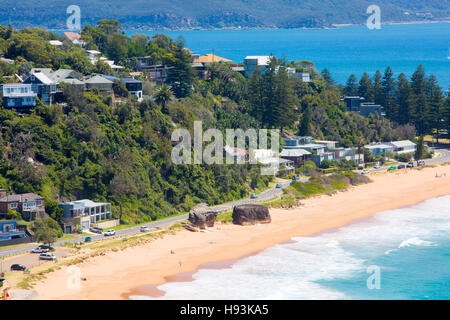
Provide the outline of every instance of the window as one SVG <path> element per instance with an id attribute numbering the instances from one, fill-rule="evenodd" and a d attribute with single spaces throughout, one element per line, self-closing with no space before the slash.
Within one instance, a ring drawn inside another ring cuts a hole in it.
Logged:
<path id="1" fill-rule="evenodd" d="M 11 202 L 10 205 L 11 209 L 13 209 L 17 208 L 17 202 Z"/>

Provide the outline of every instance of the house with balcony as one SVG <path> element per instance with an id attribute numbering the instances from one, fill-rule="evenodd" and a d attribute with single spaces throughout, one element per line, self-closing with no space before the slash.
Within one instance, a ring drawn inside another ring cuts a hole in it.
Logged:
<path id="1" fill-rule="evenodd" d="M 73 233 L 79 231 L 88 231 L 91 226 L 98 223 L 112 218 L 111 209 L 111 203 L 96 202 L 86 199 L 58 204 L 63 211 L 63 216 L 62 225 L 64 233 Z"/>
<path id="2" fill-rule="evenodd" d="M 36 106 L 36 99 L 37 95 L 32 89 L 32 85 L 30 84 L 14 83 L 16 84 L 5 84 L 2 86 L 3 100 L 3 104 L 5 108 L 32 108 Z"/>
<path id="3" fill-rule="evenodd" d="M 48 105 L 54 104 L 54 97 L 56 93 L 56 83 L 47 76 L 46 73 L 41 70 L 36 70 L 30 73 L 23 82 L 25 84 L 31 84 L 32 91 L 37 94 L 38 98 Z"/>
<path id="4" fill-rule="evenodd" d="M 388 152 L 394 153 L 393 152 L 395 147 L 388 143 L 376 143 L 378 144 L 373 144 L 364 146 L 364 148 L 369 150 L 374 157 L 381 156 L 385 157 Z"/>
<path id="5" fill-rule="evenodd" d="M 46 213 L 45 212 L 45 200 L 42 196 L 32 193 L 17 194 L 13 194 L 7 195 L 6 190 L 0 188 L 0 215 L 7 215 L 9 210 L 15 211 L 21 214 L 24 220 L 29 221 L 36 219 L 38 217 L 44 217 Z"/>
<path id="6" fill-rule="evenodd" d="M 397 141 L 389 142 L 389 145 L 393 146 L 393 153 L 397 155 L 411 153 L 411 155 L 414 155 L 416 150 L 416 144 L 412 142 L 409 140 L 404 140 L 400 141 Z"/>
<path id="7" fill-rule="evenodd" d="M 292 163 L 294 167 L 298 167 L 302 166 L 305 162 L 312 159 L 312 155 L 309 151 L 302 149 L 283 149 L 280 154 L 280 158 L 292 161 Z"/>
<path id="8" fill-rule="evenodd" d="M 288 149 L 292 149 L 297 148 L 302 145 L 307 144 L 311 144 L 313 140 L 313 137 L 309 136 L 295 136 L 291 137 L 283 138 L 285 144 L 285 148 Z"/>
<path id="9" fill-rule="evenodd" d="M 142 101 L 143 97 L 142 88 L 142 83 L 144 82 L 131 78 L 119 78 L 111 76 L 105 75 L 100 75 L 104 78 L 112 82 L 117 81 L 118 81 L 124 84 L 126 88 L 131 95 L 135 95 L 137 97 L 138 101 Z"/>
<path id="10" fill-rule="evenodd" d="M 21 230 L 18 229 L 17 224 L 20 220 L 0 220 L 0 246 L 2 241 L 13 240 L 13 239 L 24 238 L 25 236 L 25 231 Z"/>
<path id="11" fill-rule="evenodd" d="M 251 76 L 257 68 L 261 69 L 261 72 L 264 73 L 269 65 L 270 61 L 270 56 L 246 56 L 244 60 L 244 76 L 247 77 Z"/>

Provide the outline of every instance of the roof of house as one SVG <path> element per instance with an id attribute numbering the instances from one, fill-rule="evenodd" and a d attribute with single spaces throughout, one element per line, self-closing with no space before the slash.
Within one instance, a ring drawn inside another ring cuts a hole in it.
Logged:
<path id="1" fill-rule="evenodd" d="M 55 84 L 55 82 L 49 78 L 50 77 L 45 74 L 47 73 L 41 72 L 33 72 L 35 73 L 31 73 L 30 76 L 35 76 L 40 82 L 44 84 L 49 85 Z"/>
<path id="2" fill-rule="evenodd" d="M 245 156 L 249 153 L 246 150 L 234 147 L 232 147 L 228 145 L 227 144 L 224 148 L 224 151 L 229 154 L 235 156 Z"/>
<path id="3" fill-rule="evenodd" d="M 400 141 L 393 141 L 389 143 L 391 144 L 398 148 L 403 147 L 409 146 L 413 146 L 417 145 L 409 140 L 404 140 Z"/>
<path id="4" fill-rule="evenodd" d="M 73 73 L 76 71 L 69 69 L 58 69 L 50 74 L 49 78 L 55 81 L 56 82 L 58 82 L 68 77 Z"/>
<path id="5" fill-rule="evenodd" d="M 378 149 L 376 148 L 386 149 L 393 148 L 393 146 L 385 144 L 376 144 L 372 145 L 368 145 L 364 146 L 366 149 Z"/>
<path id="6" fill-rule="evenodd" d="M 308 151 L 303 149 L 283 149 L 280 154 L 281 157 L 300 157 L 305 155 L 312 154 Z"/>
<path id="7" fill-rule="evenodd" d="M 270 62 L 270 56 L 248 56 L 243 60 L 257 60 L 257 64 L 260 65 L 268 65 Z"/>
<path id="8" fill-rule="evenodd" d="M 120 78 L 112 76 L 105 75 L 101 75 L 101 77 L 102 77 L 113 82 L 114 81 L 120 81 L 124 83 L 142 83 L 142 81 L 137 80 L 133 78 Z"/>
<path id="9" fill-rule="evenodd" d="M 63 203 L 60 204 L 65 205 L 81 205 L 85 207 L 96 207 L 102 205 L 107 205 L 111 203 L 95 202 L 94 201 L 87 199 L 80 199 L 82 200 L 77 200 L 69 202 Z"/>
<path id="10" fill-rule="evenodd" d="M 295 147 L 302 149 L 300 148 L 315 149 L 321 149 L 325 148 L 325 146 L 320 144 L 301 144 L 303 145 L 299 145 Z"/>
<path id="11" fill-rule="evenodd" d="M 84 82 L 74 78 L 65 78 L 67 79 L 60 80 L 60 82 L 65 83 L 71 84 L 74 85 L 83 85 L 84 83 Z"/>
<path id="12" fill-rule="evenodd" d="M 60 41 L 58 40 L 49 40 L 49 42 L 51 45 L 60 46 L 64 44 Z"/>
<path id="13" fill-rule="evenodd" d="M 85 81 L 86 84 L 95 84 L 93 83 L 100 84 L 112 84 L 113 82 L 99 75 L 96 75 L 86 80 Z"/>
<path id="14" fill-rule="evenodd" d="M 0 202 L 17 202 L 15 201 L 21 202 L 32 201 L 36 200 L 40 200 L 44 199 L 43 197 L 33 193 L 26 193 L 22 194 L 19 194 L 9 195 L 0 199 Z"/>
<path id="15" fill-rule="evenodd" d="M 74 40 L 79 40 L 81 36 L 79 33 L 69 32 L 63 32 L 64 36 L 66 36 L 69 40 L 73 41 Z"/>
<path id="16" fill-rule="evenodd" d="M 47 77 L 51 77 L 50 76 L 53 72 L 54 71 L 50 68 L 32 68 L 30 72 L 30 74 L 35 73 L 40 73 L 38 72 L 44 73 Z"/>
<path id="17" fill-rule="evenodd" d="M 220 62 L 224 62 L 229 63 L 227 62 L 232 62 L 232 60 L 228 59 L 212 54 L 206 54 L 199 57 L 198 56 L 197 62 L 202 63 L 207 63 Z"/>

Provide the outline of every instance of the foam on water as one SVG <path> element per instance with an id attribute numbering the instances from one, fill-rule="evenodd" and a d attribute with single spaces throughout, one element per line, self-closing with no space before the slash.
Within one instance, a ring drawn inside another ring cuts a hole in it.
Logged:
<path id="1" fill-rule="evenodd" d="M 422 267 L 428 282 L 437 280 L 436 286 L 440 291 L 438 298 L 448 296 L 450 291 L 450 259 L 442 260 L 434 277 L 429 265 L 420 266 L 429 262 L 432 257 L 426 255 L 434 254 L 442 258 L 450 244 L 450 196 L 425 201 L 412 207 L 383 212 L 341 228 L 332 230 L 315 236 L 294 238 L 292 243 L 276 245 L 257 254 L 237 261 L 231 268 L 218 270 L 201 269 L 194 274 L 192 282 L 168 283 L 158 286 L 167 293 L 158 299 L 335 299 L 368 298 L 423 298 L 428 296 L 420 292 Z M 365 283 L 368 276 L 366 270 L 369 265 L 381 266 L 384 288 L 375 294 L 369 293 Z M 410 280 L 400 281 L 399 277 L 407 278 L 412 276 L 417 280 L 412 289 Z M 132 299 L 149 299 L 149 297 L 133 295 Z M 409 292 L 415 290 L 420 293 Z"/>

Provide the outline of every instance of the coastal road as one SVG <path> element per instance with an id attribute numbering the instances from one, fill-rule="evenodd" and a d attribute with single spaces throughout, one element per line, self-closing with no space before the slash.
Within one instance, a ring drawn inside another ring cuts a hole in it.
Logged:
<path id="1" fill-rule="evenodd" d="M 249 198 L 232 202 L 211 207 L 214 211 L 219 212 L 230 210 L 234 207 L 233 206 L 251 203 L 266 201 L 276 198 L 283 193 L 282 189 L 288 187 L 291 182 L 285 180 L 285 182 L 281 183 L 281 188 L 274 187 L 263 192 L 254 199 Z M 116 231 L 115 237 L 119 237 L 128 236 L 139 233 L 141 226 L 147 226 L 151 229 L 157 229 L 166 227 L 176 222 L 188 219 L 188 214 L 185 214 L 145 224 Z M 4 257 L 29 252 L 37 246 L 36 244 L 1 250 L 0 248 L 0 257 Z M 69 243 L 77 243 L 84 242 L 85 236 L 81 236 L 74 238 L 55 242 L 54 246 L 60 246 Z M 107 238 L 102 234 L 91 234 L 92 241 L 98 241 Z M 28 267 L 28 264 L 23 263 Z"/>

